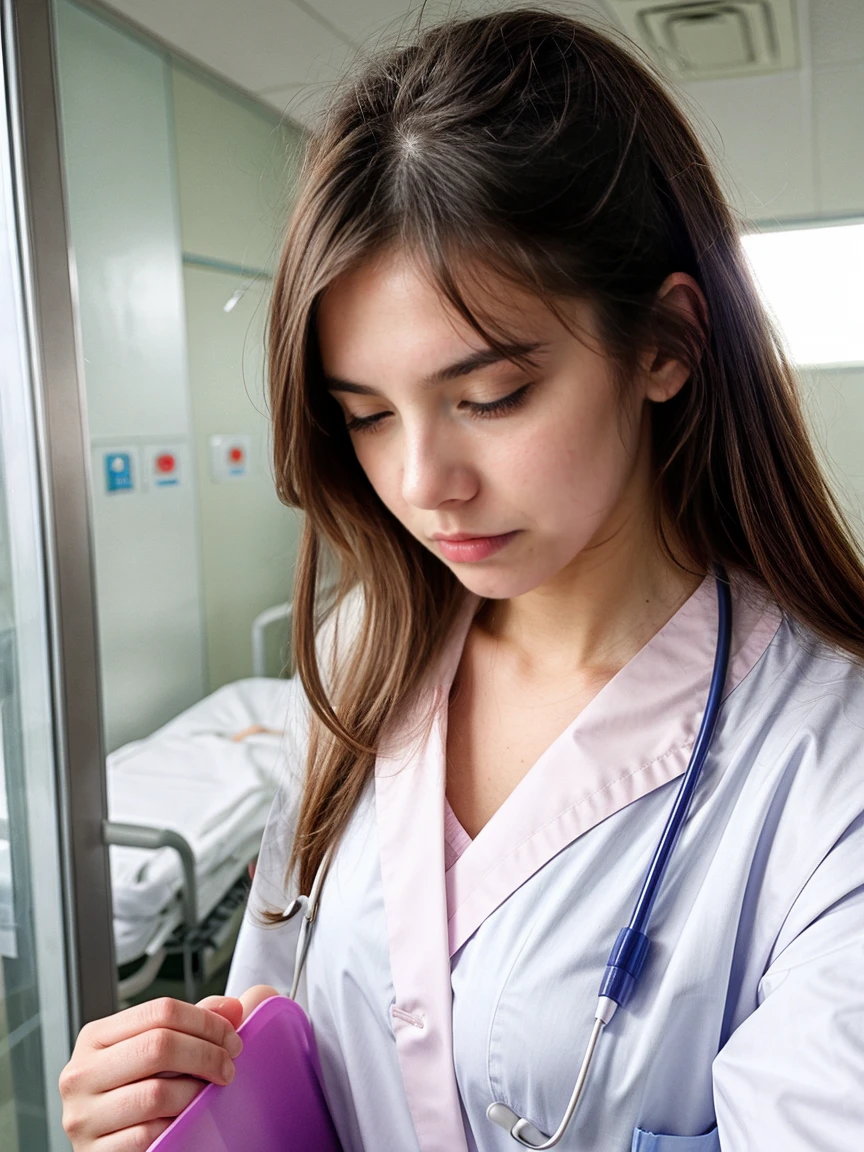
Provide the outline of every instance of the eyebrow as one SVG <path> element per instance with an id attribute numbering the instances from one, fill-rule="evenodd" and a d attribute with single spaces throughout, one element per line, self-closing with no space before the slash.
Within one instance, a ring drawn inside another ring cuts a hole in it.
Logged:
<path id="1" fill-rule="evenodd" d="M 467 376 L 482 368 L 507 361 L 516 362 L 520 359 L 530 357 L 533 353 L 545 349 L 547 345 L 538 342 L 527 344 L 511 345 L 501 350 L 491 348 L 481 349 L 424 377 L 421 382 L 421 387 L 427 388 Z M 325 375 L 324 381 L 329 391 L 365 395 L 378 395 L 377 390 L 368 386 Z"/>

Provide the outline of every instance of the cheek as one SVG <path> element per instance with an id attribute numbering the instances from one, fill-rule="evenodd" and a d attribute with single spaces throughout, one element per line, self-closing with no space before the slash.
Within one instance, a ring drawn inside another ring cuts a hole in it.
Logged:
<path id="1" fill-rule="evenodd" d="M 523 508 L 529 503 L 539 518 L 545 520 L 561 515 L 582 519 L 608 511 L 630 474 L 638 449 L 638 424 L 626 413 L 621 413 L 615 397 L 614 406 L 607 400 L 574 411 L 572 406 L 560 406 L 523 437 L 510 443 L 496 463 L 499 490 L 506 489 Z"/>

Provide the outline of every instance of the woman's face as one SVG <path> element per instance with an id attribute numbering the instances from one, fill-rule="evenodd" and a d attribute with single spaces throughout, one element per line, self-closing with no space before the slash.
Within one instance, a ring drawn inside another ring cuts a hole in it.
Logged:
<path id="1" fill-rule="evenodd" d="M 318 340 L 327 385 L 343 412 L 359 462 L 384 505 L 420 542 L 442 560 L 465 586 L 482 597 L 511 598 L 544 586 L 630 534 L 644 532 L 651 484 L 646 398 L 651 389 L 635 380 L 622 397 L 609 360 L 599 349 L 588 305 L 568 302 L 568 328 L 537 298 L 499 285 L 497 293 L 508 305 L 486 303 L 507 331 L 515 333 L 533 362 L 528 368 L 499 357 L 444 301 L 419 267 L 393 253 L 364 265 L 334 283 L 323 297 L 318 314 Z M 578 326 L 581 339 L 567 329 Z"/>

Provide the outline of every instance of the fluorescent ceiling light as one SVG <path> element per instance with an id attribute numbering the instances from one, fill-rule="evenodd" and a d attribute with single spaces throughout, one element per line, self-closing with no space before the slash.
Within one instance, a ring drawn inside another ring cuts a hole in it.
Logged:
<path id="1" fill-rule="evenodd" d="M 800 365 L 864 365 L 864 224 L 838 226 L 824 226 L 743 236 L 743 243 L 765 302 L 778 323 L 793 361 Z"/>

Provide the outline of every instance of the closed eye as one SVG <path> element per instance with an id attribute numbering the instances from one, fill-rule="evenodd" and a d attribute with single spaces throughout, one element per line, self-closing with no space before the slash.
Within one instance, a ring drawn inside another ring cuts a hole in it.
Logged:
<path id="1" fill-rule="evenodd" d="M 527 382 L 511 393 L 497 400 L 485 403 L 464 401 L 460 406 L 469 410 L 472 416 L 480 418 L 488 418 L 514 411 L 522 405 L 527 398 L 528 392 L 531 387 L 531 382 Z"/>
<path id="2" fill-rule="evenodd" d="M 494 401 L 486 402 L 462 401 L 459 407 L 468 411 L 471 416 L 480 419 L 502 416 L 521 407 L 527 397 L 532 382 L 527 382 L 511 393 Z M 357 416 L 346 418 L 346 429 L 351 432 L 374 431 L 392 412 L 386 410 L 363 417 Z"/>
<path id="3" fill-rule="evenodd" d="M 384 411 L 365 417 L 356 416 L 346 420 L 345 428 L 350 432 L 366 430 L 372 430 L 386 417 L 393 414 L 388 411 Z"/>

